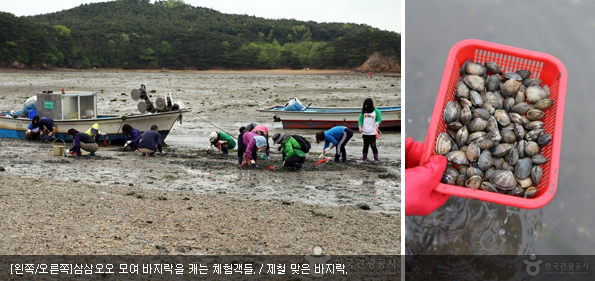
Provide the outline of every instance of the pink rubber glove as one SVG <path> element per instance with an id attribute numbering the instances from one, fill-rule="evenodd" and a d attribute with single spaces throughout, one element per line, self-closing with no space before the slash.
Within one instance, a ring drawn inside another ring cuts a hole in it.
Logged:
<path id="1" fill-rule="evenodd" d="M 405 211 L 405 216 L 416 215 L 427 215 L 431 213 L 436 209 L 440 207 L 447 201 L 450 196 L 444 195 L 433 191 L 440 181 L 447 165 L 447 161 L 445 157 L 440 155 L 435 155 L 430 157 L 423 166 L 418 166 L 421 158 L 423 143 L 419 142 L 414 142 L 413 138 L 406 138 L 405 147 L 406 167 L 405 174 L 405 190 L 406 194 Z"/>

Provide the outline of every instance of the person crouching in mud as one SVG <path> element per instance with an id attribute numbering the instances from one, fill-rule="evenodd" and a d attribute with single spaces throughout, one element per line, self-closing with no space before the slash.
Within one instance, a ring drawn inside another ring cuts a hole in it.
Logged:
<path id="1" fill-rule="evenodd" d="M 81 149 L 87 151 L 91 153 L 91 155 L 95 155 L 95 153 L 98 149 L 98 146 L 94 138 L 85 133 L 80 132 L 73 128 L 70 128 L 67 133 L 74 140 L 73 145 L 69 150 L 69 153 L 78 157 L 82 155 Z"/>
<path id="2" fill-rule="evenodd" d="M 209 137 L 210 145 L 207 149 L 207 150 L 211 150 L 213 146 L 217 147 L 218 149 L 222 151 L 224 155 L 228 155 L 229 149 L 231 149 L 235 148 L 236 144 L 232 137 L 223 132 L 211 132 Z"/>
<path id="3" fill-rule="evenodd" d="M 130 147 L 132 151 L 134 151 L 138 149 L 138 145 L 141 137 L 141 132 L 137 129 L 128 124 L 124 124 L 122 127 L 122 133 L 123 133 L 125 137 L 125 141 L 124 148 L 129 147 Z"/>
<path id="4" fill-rule="evenodd" d="M 250 163 L 254 165 L 254 167 L 258 167 L 255 161 L 256 155 L 253 156 L 253 152 L 264 149 L 266 149 L 267 144 L 264 137 L 251 132 L 246 132 L 242 134 L 243 144 L 245 148 L 245 160 L 242 165 L 242 167 L 248 167 Z"/>
<path id="5" fill-rule="evenodd" d="M 283 165 L 289 167 L 295 167 L 296 171 L 300 171 L 305 160 L 305 154 L 296 139 L 292 137 L 289 133 L 279 134 L 281 133 L 275 133 L 273 136 L 274 146 L 278 143 L 280 144 L 283 151 L 282 155 L 283 159 Z"/>
<path id="6" fill-rule="evenodd" d="M 158 128 L 157 125 L 152 125 L 150 130 L 146 131 L 141 135 L 141 139 L 138 146 L 140 151 L 144 157 L 146 155 L 155 156 L 155 152 L 159 149 L 160 154 L 163 155 L 161 136 L 158 132 Z"/>
<path id="7" fill-rule="evenodd" d="M 40 130 L 38 122 L 39 122 L 39 116 L 34 116 L 30 124 L 28 125 L 26 133 L 26 138 L 29 140 L 39 140 L 40 138 Z"/>

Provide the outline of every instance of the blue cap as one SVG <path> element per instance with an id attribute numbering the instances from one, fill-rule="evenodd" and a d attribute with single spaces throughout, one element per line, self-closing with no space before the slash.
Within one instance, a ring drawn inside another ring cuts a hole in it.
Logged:
<path id="1" fill-rule="evenodd" d="M 266 139 L 262 136 L 255 136 L 254 138 L 256 142 L 256 147 L 258 148 L 262 148 L 260 147 L 266 146 L 267 142 L 266 144 Z"/>

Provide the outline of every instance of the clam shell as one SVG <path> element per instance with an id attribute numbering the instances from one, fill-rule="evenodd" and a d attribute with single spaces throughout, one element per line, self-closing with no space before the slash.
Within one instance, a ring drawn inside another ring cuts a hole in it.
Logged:
<path id="1" fill-rule="evenodd" d="M 495 92 L 493 91 L 498 91 L 499 87 L 499 85 L 501 82 L 501 77 L 498 75 L 492 75 L 488 77 L 487 78 L 485 82 L 486 91 Z"/>
<path id="2" fill-rule="evenodd" d="M 455 140 L 456 144 L 460 147 L 464 146 L 468 138 L 469 134 L 468 130 L 466 126 L 464 126 L 460 129 L 459 129 L 456 135 Z"/>
<path id="3" fill-rule="evenodd" d="M 456 180 L 455 183 L 455 185 L 459 186 L 464 187 L 467 180 L 467 176 L 464 174 L 459 174 L 459 175 Z"/>
<path id="4" fill-rule="evenodd" d="M 473 90 L 470 93 L 470 100 L 474 107 L 481 107 L 484 103 L 484 101 L 482 97 L 477 91 Z"/>
<path id="5" fill-rule="evenodd" d="M 502 96 L 507 97 L 513 97 L 513 95 L 517 93 L 520 88 L 521 84 L 518 80 L 514 79 L 510 79 L 500 85 L 501 92 Z"/>
<path id="6" fill-rule="evenodd" d="M 478 163 L 477 164 L 479 169 L 484 170 L 485 170 L 492 166 L 493 164 L 493 160 L 491 154 L 492 153 L 488 150 L 484 150 L 478 159 Z"/>
<path id="7" fill-rule="evenodd" d="M 506 155 L 513 147 L 513 145 L 508 143 L 504 143 L 502 144 L 495 145 L 497 146 L 492 149 L 492 156 L 497 157 L 502 157 Z"/>
<path id="8" fill-rule="evenodd" d="M 485 64 L 486 68 L 492 73 L 495 74 L 501 74 L 502 72 L 498 63 L 494 62 L 486 62 Z"/>
<path id="9" fill-rule="evenodd" d="M 471 89 L 480 92 L 484 90 L 484 86 L 485 82 L 483 78 L 479 76 L 475 75 L 468 75 L 463 78 L 463 82 Z"/>
<path id="10" fill-rule="evenodd" d="M 473 176 L 466 181 L 465 186 L 466 186 L 473 189 L 479 189 L 479 186 L 480 188 L 482 182 L 482 178 L 478 176 Z"/>
<path id="11" fill-rule="evenodd" d="M 536 86 L 538 86 L 542 84 L 543 82 L 541 79 L 537 78 L 530 78 L 532 77 L 524 79 L 523 80 L 523 85 L 527 87 Z"/>
<path id="12" fill-rule="evenodd" d="M 530 158 L 532 163 L 535 165 L 541 165 L 547 163 L 548 160 L 541 154 L 536 154 Z"/>
<path id="13" fill-rule="evenodd" d="M 523 195 L 524 198 L 534 198 L 536 196 L 538 191 L 536 187 L 533 186 L 526 189 L 524 194 Z"/>
<path id="14" fill-rule="evenodd" d="M 531 86 L 526 89 L 525 96 L 526 94 L 526 100 L 532 103 L 536 103 L 546 98 L 546 94 L 544 90 L 540 87 L 536 86 Z"/>
<path id="15" fill-rule="evenodd" d="M 441 133 L 438 137 L 436 143 L 436 153 L 439 155 L 445 155 L 449 152 L 451 151 L 452 146 L 452 142 L 450 137 L 445 133 Z"/>
<path id="16" fill-rule="evenodd" d="M 529 158 L 521 158 L 523 159 L 519 159 L 515 166 L 515 174 L 516 178 L 520 179 L 524 179 L 530 176 L 533 165 L 531 159 Z"/>
<path id="17" fill-rule="evenodd" d="M 481 119 L 487 120 L 490 118 L 490 114 L 486 109 L 480 108 L 476 108 L 471 111 L 472 113 L 472 117 L 473 119 L 478 118 L 483 118 Z"/>
<path id="18" fill-rule="evenodd" d="M 480 169 L 476 167 L 469 167 L 466 172 L 467 177 L 470 178 L 474 176 L 478 176 L 483 177 L 484 175 L 484 174 L 481 169 Z"/>
<path id="19" fill-rule="evenodd" d="M 475 143 L 482 151 L 485 150 L 490 150 L 496 146 L 497 144 L 498 143 L 494 141 L 489 139 L 482 139 L 475 142 Z"/>
<path id="20" fill-rule="evenodd" d="M 552 139 L 552 135 L 550 134 L 542 134 L 542 135 L 538 137 L 536 141 L 539 146 L 541 147 L 545 146 L 550 143 Z"/>
<path id="21" fill-rule="evenodd" d="M 461 151 L 450 151 L 452 152 L 448 152 L 445 156 L 446 157 L 448 161 L 458 164 L 462 164 L 467 165 L 468 163 L 468 161 L 465 153 Z"/>
<path id="22" fill-rule="evenodd" d="M 530 77 L 531 75 L 531 71 L 527 70 L 520 70 L 516 71 L 517 75 L 518 73 L 522 79 L 526 79 Z"/>
<path id="23" fill-rule="evenodd" d="M 531 170 L 531 178 L 533 183 L 537 186 L 539 185 L 542 179 L 543 173 L 543 171 L 541 167 L 537 165 L 535 165 Z"/>
<path id="24" fill-rule="evenodd" d="M 469 106 L 465 105 L 462 109 L 459 116 L 459 120 L 463 125 L 467 125 L 472 120 L 472 116 L 471 111 Z"/>
<path id="25" fill-rule="evenodd" d="M 517 139 L 517 138 L 513 130 L 514 129 L 502 129 L 500 132 L 500 134 L 502 138 L 501 142 L 510 144 L 514 143 Z"/>
<path id="26" fill-rule="evenodd" d="M 540 153 L 540 148 L 538 144 L 536 142 L 532 141 L 528 141 L 525 146 L 525 152 L 527 157 L 531 157 Z"/>
<path id="27" fill-rule="evenodd" d="M 502 126 L 508 126 L 511 122 L 507 112 L 506 111 L 501 109 L 497 109 L 496 111 L 495 109 L 494 117 L 498 123 L 499 124 Z"/>
<path id="28" fill-rule="evenodd" d="M 467 63 L 465 69 L 467 74 L 470 75 L 475 75 L 480 76 L 484 74 L 484 71 L 482 66 L 478 64 L 472 63 Z"/>
<path id="29" fill-rule="evenodd" d="M 544 99 L 540 101 L 536 103 L 535 102 L 534 108 L 537 109 L 544 111 L 549 108 L 553 104 L 553 100 L 551 99 Z"/>
<path id="30" fill-rule="evenodd" d="M 488 122 L 488 121 L 481 118 L 474 118 L 467 126 L 467 127 L 470 133 L 471 132 L 484 131 L 487 126 Z"/>
<path id="31" fill-rule="evenodd" d="M 458 81 L 455 86 L 457 94 L 460 98 L 464 98 L 469 99 L 469 96 L 470 90 L 465 84 L 463 81 Z"/>
<path id="32" fill-rule="evenodd" d="M 537 109 L 532 109 L 527 112 L 527 118 L 532 121 L 537 121 L 542 119 L 545 117 L 545 113 L 541 110 Z"/>
<path id="33" fill-rule="evenodd" d="M 492 184 L 496 185 L 497 188 L 504 190 L 510 190 L 514 188 L 517 184 L 517 183 L 512 172 L 508 171 L 500 170 L 495 170 L 490 176 L 489 180 Z"/>
<path id="34" fill-rule="evenodd" d="M 533 181 L 531 177 L 527 177 L 529 178 L 521 179 L 522 180 L 517 179 L 517 181 L 522 188 L 527 188 L 533 185 Z M 537 167 L 539 166 L 534 166 L 534 168 Z"/>
<path id="35" fill-rule="evenodd" d="M 444 114 L 443 112 L 445 122 L 448 124 L 449 123 L 456 121 L 459 115 L 459 111 L 456 105 L 456 102 L 452 101 L 448 103 L 447 104 L 445 107 Z"/>
<path id="36" fill-rule="evenodd" d="M 471 59 L 467 59 L 463 64 L 460 69 L 460 75 L 462 76 L 467 75 L 466 68 L 467 64 L 472 63 L 472 60 Z"/>
<path id="37" fill-rule="evenodd" d="M 504 71 L 503 78 L 506 79 L 520 81 L 524 80 L 523 79 L 518 73 L 512 72 L 507 72 L 509 71 L 505 72 Z"/>
<path id="38" fill-rule="evenodd" d="M 479 147 L 478 147 L 476 143 L 471 143 L 468 147 L 465 153 L 467 159 L 471 162 L 475 161 L 479 158 L 481 151 Z"/>
<path id="39" fill-rule="evenodd" d="M 517 113 L 521 115 L 526 113 L 531 109 L 530 105 L 524 102 L 520 102 L 516 104 L 509 110 L 512 112 Z"/>

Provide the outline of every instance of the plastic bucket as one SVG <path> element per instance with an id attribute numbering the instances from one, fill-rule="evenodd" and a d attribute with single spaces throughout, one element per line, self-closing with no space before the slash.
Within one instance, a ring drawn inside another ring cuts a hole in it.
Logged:
<path id="1" fill-rule="evenodd" d="M 64 156 L 65 147 L 65 143 L 64 140 L 60 139 L 55 139 L 52 144 L 53 146 L 53 155 L 56 156 Z M 55 145 L 55 142 L 58 140 L 59 140 L 63 142 L 64 143 L 60 146 L 61 145 Z"/>
<path id="2" fill-rule="evenodd" d="M 29 119 L 33 119 L 37 114 L 37 111 L 33 109 L 31 110 L 29 110 L 28 113 Z"/>
<path id="3" fill-rule="evenodd" d="M 449 53 L 428 131 L 425 142 L 421 160 L 422 164 L 432 155 L 436 154 L 436 147 L 437 136 L 443 132 L 447 132 L 446 123 L 442 117 L 446 104 L 455 99 L 455 85 L 460 76 L 459 70 L 461 66 L 470 57 L 474 63 L 497 62 L 503 71 L 515 71 L 524 69 L 532 72 L 531 76 L 542 79 L 543 83 L 550 87 L 550 98 L 554 101 L 552 106 L 544 111 L 547 116 L 543 119 L 545 132 L 552 135 L 552 141 L 547 145 L 541 148 L 541 154 L 546 157 L 549 161 L 541 166 L 544 174 L 538 188 L 538 194 L 533 198 L 525 198 L 450 185 L 440 183 L 434 190 L 439 193 L 527 209 L 533 209 L 543 207 L 552 200 L 557 190 L 564 109 L 567 83 L 567 71 L 563 64 L 556 58 L 550 55 L 533 51 L 472 39 L 462 41 L 454 45 Z"/>
<path id="4" fill-rule="evenodd" d="M 296 98 L 290 100 L 285 106 L 283 110 L 286 111 L 302 111 L 303 106 L 302 105 L 300 101 Z"/>

